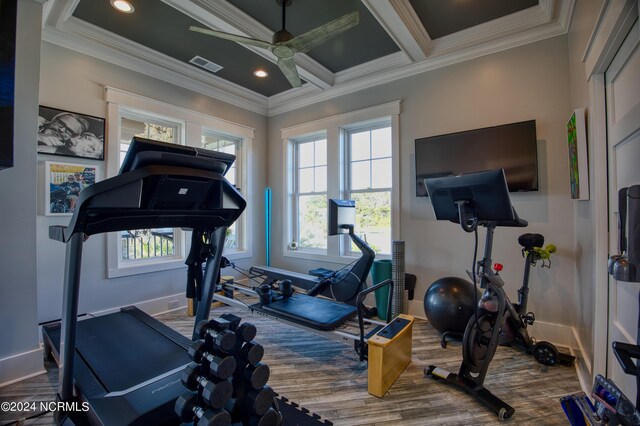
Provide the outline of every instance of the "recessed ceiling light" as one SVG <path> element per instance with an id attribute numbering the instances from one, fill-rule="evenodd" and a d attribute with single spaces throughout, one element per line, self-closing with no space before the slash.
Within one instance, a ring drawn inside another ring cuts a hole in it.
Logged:
<path id="1" fill-rule="evenodd" d="M 268 76 L 268 74 L 266 71 L 259 69 L 253 72 L 256 77 L 263 78 Z"/>
<path id="2" fill-rule="evenodd" d="M 126 13 L 130 13 L 134 12 L 134 8 L 132 4 L 129 1 L 125 0 L 110 0 L 110 4 L 116 9 L 122 12 Z"/>

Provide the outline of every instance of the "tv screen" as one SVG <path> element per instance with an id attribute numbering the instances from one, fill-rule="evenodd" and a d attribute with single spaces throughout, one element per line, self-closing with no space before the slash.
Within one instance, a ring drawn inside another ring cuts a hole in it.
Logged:
<path id="1" fill-rule="evenodd" d="M 538 190 L 536 127 L 535 120 L 521 122 L 473 130 L 423 138 L 415 140 L 416 196 L 428 196 L 424 182 L 425 178 L 441 177 L 496 169 L 500 168 L 504 169 L 508 186 L 510 192 Z"/>

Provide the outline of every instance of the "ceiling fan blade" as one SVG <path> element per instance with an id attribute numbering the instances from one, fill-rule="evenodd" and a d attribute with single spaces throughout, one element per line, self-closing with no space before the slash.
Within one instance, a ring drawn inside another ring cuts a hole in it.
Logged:
<path id="1" fill-rule="evenodd" d="M 260 40 L 242 36 L 223 32 L 209 29 L 192 26 L 190 26 L 189 30 L 224 39 L 254 46 L 266 49 L 270 49 L 274 47 L 271 43 Z"/>
<path id="2" fill-rule="evenodd" d="M 354 11 L 300 35 L 285 43 L 289 47 L 298 52 L 304 53 L 316 47 L 331 38 L 343 32 L 359 23 L 359 11 Z"/>
<path id="3" fill-rule="evenodd" d="M 293 87 L 301 87 L 302 83 L 298 74 L 294 61 L 292 57 L 288 58 L 282 58 L 278 59 L 277 64 L 280 68 L 283 73 Z"/>

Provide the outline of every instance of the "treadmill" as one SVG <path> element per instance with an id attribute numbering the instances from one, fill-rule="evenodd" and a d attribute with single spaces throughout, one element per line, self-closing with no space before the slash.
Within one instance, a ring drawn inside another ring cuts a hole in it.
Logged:
<path id="1" fill-rule="evenodd" d="M 63 402 L 69 411 L 55 412 L 55 419 L 58 424 L 157 425 L 181 423 L 174 411 L 175 399 L 186 390 L 179 379 L 183 368 L 191 361 L 187 352 L 190 340 L 135 307 L 126 307 L 115 313 L 78 321 L 77 316 L 83 243 L 89 235 L 132 229 L 177 227 L 194 230 L 193 235 L 204 233 L 208 238 L 209 252 L 194 323 L 193 341 L 197 338 L 195 328 L 199 321 L 208 319 L 223 250 L 226 231 L 238 218 L 246 207 L 246 202 L 234 186 L 223 177 L 235 159 L 233 155 L 196 148 L 159 142 L 141 138 L 134 138 L 118 175 L 92 185 L 81 192 L 75 211 L 68 226 L 50 226 L 49 237 L 66 244 L 62 321 L 42 326 L 45 348 L 58 362 L 60 369 L 58 401 Z"/>

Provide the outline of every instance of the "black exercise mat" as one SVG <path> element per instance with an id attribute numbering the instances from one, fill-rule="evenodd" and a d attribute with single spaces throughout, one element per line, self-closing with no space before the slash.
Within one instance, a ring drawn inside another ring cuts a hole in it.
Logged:
<path id="1" fill-rule="evenodd" d="M 334 424 L 327 420 L 322 421 L 319 415 L 315 414 L 282 396 L 278 396 L 278 405 L 283 417 L 283 426 L 287 426 L 310 425 L 308 426 L 319 425 L 330 426 Z"/>

